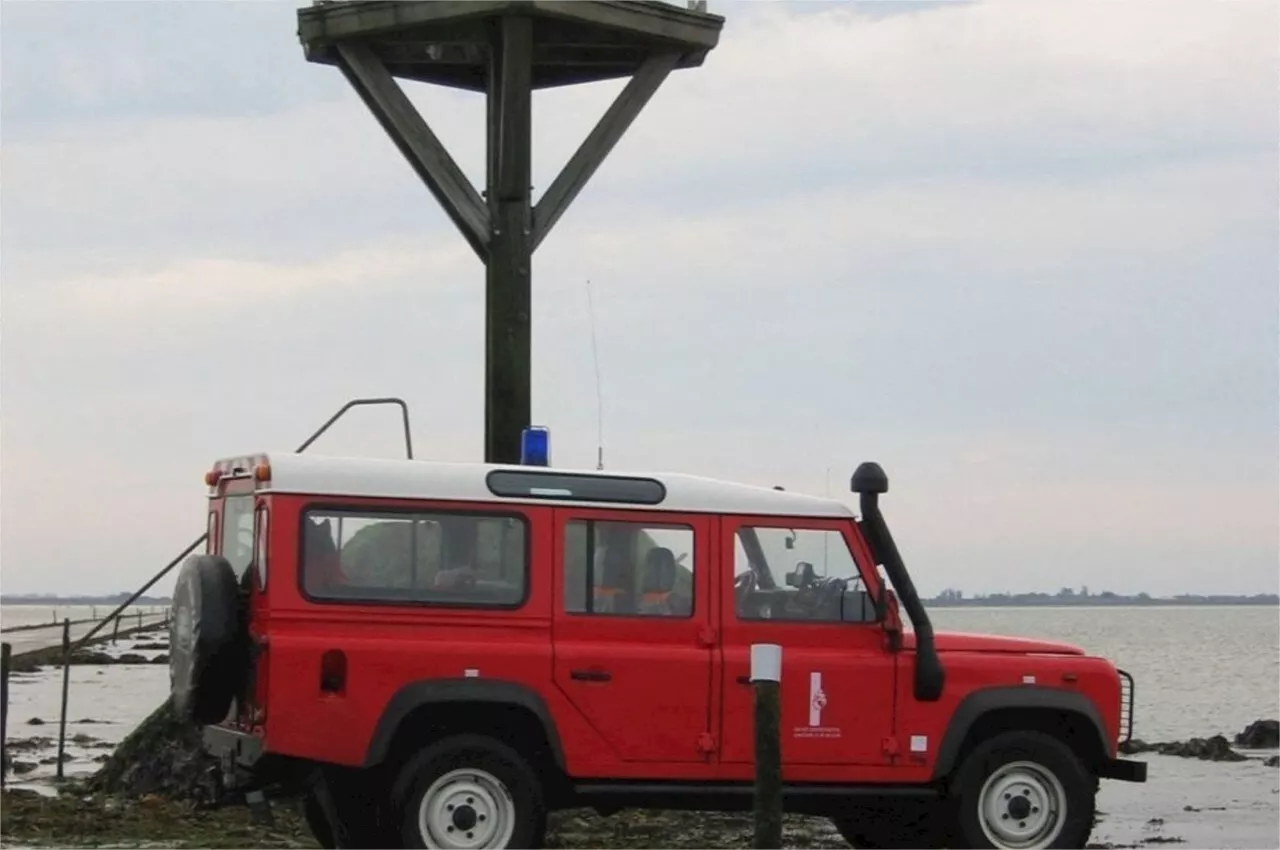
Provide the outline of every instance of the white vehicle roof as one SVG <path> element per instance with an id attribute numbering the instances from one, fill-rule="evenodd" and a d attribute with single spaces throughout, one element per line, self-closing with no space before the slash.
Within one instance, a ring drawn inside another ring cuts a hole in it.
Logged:
<path id="1" fill-rule="evenodd" d="M 259 486 L 261 492 L 399 499 L 412 499 L 584 506 L 633 510 L 850 518 L 855 515 L 852 508 L 839 500 L 677 473 L 576 470 L 550 467 L 323 456 L 282 452 L 265 454 L 270 463 L 270 480 Z M 661 483 L 665 493 L 659 502 L 642 503 L 631 501 L 576 499 L 565 493 L 555 493 L 556 482 L 547 480 L 548 492 L 499 497 L 490 489 L 489 474 L 498 470 L 525 475 L 564 475 L 589 486 L 595 478 L 602 484 L 628 479 Z M 223 468 L 240 465 L 238 459 L 219 462 Z"/>

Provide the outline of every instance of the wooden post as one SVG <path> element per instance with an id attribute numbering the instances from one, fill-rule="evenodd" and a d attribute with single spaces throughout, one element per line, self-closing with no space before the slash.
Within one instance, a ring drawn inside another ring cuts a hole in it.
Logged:
<path id="1" fill-rule="evenodd" d="M 112 640 L 113 645 L 116 643 L 118 634 L 120 618 L 116 617 L 113 621 L 113 628 L 111 642 Z"/>
<path id="2" fill-rule="evenodd" d="M 780 685 L 782 662 L 782 648 L 774 644 L 752 644 L 751 649 L 751 665 L 750 678 L 754 688 L 755 738 L 754 836 L 753 847 L 759 850 L 780 850 L 782 843 L 782 768 L 780 726 Z"/>
<path id="3" fill-rule="evenodd" d="M 70 655 L 70 618 L 64 618 L 62 643 L 63 655 L 63 675 L 60 718 L 56 772 L 56 778 L 61 781 L 64 777 L 65 738 L 68 704 Z"/>
<path id="4" fill-rule="evenodd" d="M 0 789 L 3 789 L 8 768 L 7 755 L 7 722 L 9 699 L 9 683 L 11 660 L 11 645 L 3 642 L 0 646 L 0 766 Z"/>

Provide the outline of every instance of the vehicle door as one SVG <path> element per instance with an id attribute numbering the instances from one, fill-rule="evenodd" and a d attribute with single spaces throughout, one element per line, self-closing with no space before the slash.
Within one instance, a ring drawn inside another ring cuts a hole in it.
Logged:
<path id="1" fill-rule="evenodd" d="M 782 645 L 781 722 L 783 764 L 812 765 L 889 765 L 885 741 L 894 733 L 896 656 L 889 649 L 866 582 L 878 591 L 880 584 L 864 550 L 856 546 L 853 520 L 727 517 L 721 521 L 720 573 L 723 655 L 723 761 L 754 762 L 753 696 L 749 681 L 751 644 L 766 643 Z"/>
<path id="2" fill-rule="evenodd" d="M 706 517 L 652 512 L 565 508 L 555 510 L 555 570 L 554 665 L 556 684 L 623 762 L 704 762 L 708 757 L 706 742 L 711 720 L 712 649 L 710 581 L 710 525 Z"/>

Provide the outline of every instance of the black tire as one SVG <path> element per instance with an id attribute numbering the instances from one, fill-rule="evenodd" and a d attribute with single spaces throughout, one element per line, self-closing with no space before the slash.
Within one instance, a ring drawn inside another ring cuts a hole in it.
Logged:
<path id="1" fill-rule="evenodd" d="M 975 848 L 996 848 L 1011 845 L 997 842 L 999 831 L 1024 825 L 1030 831 L 1043 816 L 1057 804 L 1060 827 L 1050 841 L 1052 830 L 1047 829 L 1040 842 L 1026 846 L 1052 848 L 1085 848 L 1092 831 L 1095 811 L 1096 779 L 1078 756 L 1064 743 L 1051 735 L 1029 731 L 1013 731 L 999 734 L 978 744 L 961 763 L 950 784 L 958 846 Z M 996 785 L 986 792 L 1003 810 L 990 835 L 983 825 L 983 793 L 987 782 L 1006 770 L 1014 771 L 996 782 L 1008 782 L 1006 790 L 998 793 Z"/>
<path id="2" fill-rule="evenodd" d="M 847 806 L 831 819 L 837 830 L 852 847 L 864 850 L 930 850 L 947 847 L 947 819 L 940 816 L 939 805 L 936 801 L 911 801 L 861 802 Z"/>
<path id="3" fill-rule="evenodd" d="M 173 597 L 170 631 L 170 659 L 171 701 L 179 717 L 197 724 L 216 724 L 225 718 L 238 691 L 243 669 L 242 617 L 237 578 L 231 565 L 221 556 L 197 555 L 187 558 L 179 573 Z"/>
<path id="4" fill-rule="evenodd" d="M 419 812 L 425 796 L 435 782 L 451 772 L 461 769 L 474 770 L 483 784 L 495 778 L 507 792 L 505 797 L 493 797 L 498 809 L 486 803 L 489 788 L 482 788 L 480 794 L 470 795 L 464 790 L 457 791 L 458 801 L 450 828 L 465 828 L 493 829 L 491 817 L 510 818 L 511 830 L 508 841 L 492 846 L 512 848 L 540 848 L 544 839 L 546 828 L 546 807 L 539 777 L 525 759 L 509 746 L 486 736 L 465 734 L 447 738 L 426 747 L 403 766 L 393 787 L 392 798 L 400 815 L 403 848 L 425 848 L 427 844 L 419 824 Z M 437 797 L 443 807 L 445 798 Z"/>

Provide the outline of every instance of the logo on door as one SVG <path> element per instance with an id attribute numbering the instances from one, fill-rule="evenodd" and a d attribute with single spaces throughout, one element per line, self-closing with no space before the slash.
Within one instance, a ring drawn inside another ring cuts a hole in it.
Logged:
<path id="1" fill-rule="evenodd" d="M 793 736 L 799 738 L 841 738 L 841 732 L 840 727 L 822 726 L 822 714 L 829 701 L 822 685 L 822 673 L 818 671 L 811 671 L 809 682 L 808 707 L 808 725 L 793 728 Z"/>
<path id="2" fill-rule="evenodd" d="M 827 702 L 826 694 L 822 689 L 822 672 L 811 672 L 810 677 L 809 727 L 820 727 L 822 711 Z"/>

